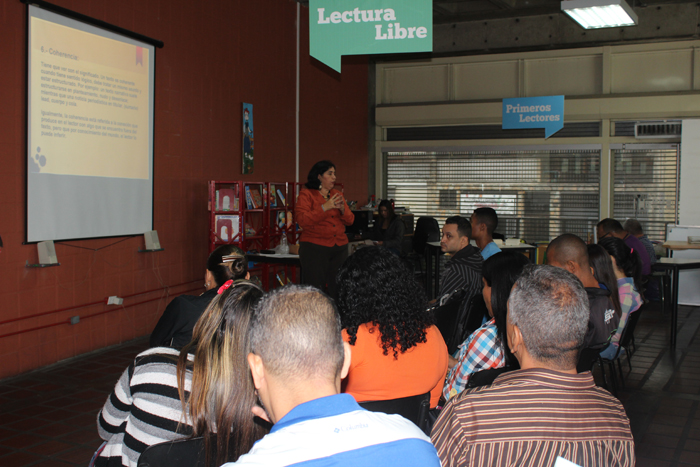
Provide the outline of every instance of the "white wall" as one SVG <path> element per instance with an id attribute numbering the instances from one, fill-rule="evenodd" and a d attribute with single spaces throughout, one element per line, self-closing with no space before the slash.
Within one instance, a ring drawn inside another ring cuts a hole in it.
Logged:
<path id="1" fill-rule="evenodd" d="M 700 226 L 700 185 L 698 182 L 700 179 L 700 119 L 685 119 L 682 125 L 681 150 L 680 183 L 679 216 L 679 225 L 687 225 Z"/>

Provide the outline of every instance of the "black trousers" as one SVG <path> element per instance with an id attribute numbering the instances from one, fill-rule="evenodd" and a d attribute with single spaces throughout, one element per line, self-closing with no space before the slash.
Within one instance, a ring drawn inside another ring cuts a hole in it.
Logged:
<path id="1" fill-rule="evenodd" d="M 336 275 L 340 267 L 348 255 L 348 245 L 327 247 L 308 242 L 300 242 L 299 254 L 302 271 L 303 283 L 309 285 L 316 287 L 321 290 L 326 292 L 331 298 L 336 299 Z"/>

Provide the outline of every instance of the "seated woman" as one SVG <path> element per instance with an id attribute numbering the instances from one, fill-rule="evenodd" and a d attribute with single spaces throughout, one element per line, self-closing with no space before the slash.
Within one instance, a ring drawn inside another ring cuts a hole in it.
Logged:
<path id="1" fill-rule="evenodd" d="M 600 244 L 591 244 L 587 246 L 590 266 L 593 270 L 594 277 L 598 282 L 600 287 L 610 291 L 610 297 L 616 312 L 620 316 L 621 310 L 617 282 L 610 255 Z"/>
<path id="2" fill-rule="evenodd" d="M 528 261 L 524 255 L 506 250 L 489 257 L 482 265 L 483 297 L 491 319 L 471 334 L 467 340 L 463 343 L 454 358 L 450 357 L 450 369 L 442 392 L 446 401 L 463 391 L 473 374 L 485 370 L 501 368 L 505 366 L 517 368 L 517 361 L 508 349 L 506 335 L 507 304 L 511 289 Z"/>
<path id="3" fill-rule="evenodd" d="M 206 267 L 205 276 L 205 292 L 198 296 L 182 295 L 174 298 L 167 306 L 151 334 L 149 343 L 151 347 L 167 346 L 180 349 L 190 342 L 195 324 L 206 308 L 215 296 L 218 288 L 228 280 L 249 279 L 249 275 L 244 253 L 239 247 L 232 245 L 222 245 L 214 250 L 209 256 Z M 224 263 L 224 256 L 235 257 Z"/>
<path id="4" fill-rule="evenodd" d="M 218 465 L 228 461 L 234 461 L 265 434 L 265 429 L 255 424 L 250 411 L 256 400 L 255 392 L 247 362 L 248 344 L 247 332 L 254 308 L 263 294 L 259 287 L 251 283 L 227 281 L 195 326 L 192 343 L 179 352 L 167 347 L 153 348 L 139 354 L 122 375 L 98 416 L 98 433 L 105 442 L 93 462 L 96 467 L 135 467 L 142 452 L 150 445 L 191 436 L 205 436 L 206 452 L 211 453 L 210 438 L 215 438 Z"/>
<path id="5" fill-rule="evenodd" d="M 599 245 L 605 249 L 610 256 L 614 273 L 617 280 L 617 284 L 621 314 L 618 327 L 609 344 L 600 354 L 603 358 L 610 359 L 617 355 L 621 336 L 631 314 L 639 309 L 644 301 L 641 291 L 641 278 L 642 264 L 638 254 L 634 254 L 634 250 L 627 246 L 625 242 L 617 238 L 607 237 L 599 240 Z"/>
<path id="6" fill-rule="evenodd" d="M 422 289 L 409 270 L 398 257 L 385 248 L 367 247 L 359 250 L 348 258 L 337 273 L 338 305 L 344 330 L 343 337 L 351 346 L 352 356 L 348 375 L 343 381 L 343 391 L 352 395 L 359 402 L 397 399 L 431 392 L 431 407 L 435 407 L 439 401 L 442 385 L 447 369 L 447 352 L 445 343 L 439 330 L 432 324 L 430 315 L 425 312 L 427 300 Z"/>
<path id="7" fill-rule="evenodd" d="M 375 223 L 372 237 L 376 244 L 387 248 L 395 254 L 400 255 L 404 236 L 405 227 L 400 217 L 395 214 L 393 205 L 390 200 L 382 200 L 378 206 L 379 217 Z"/>

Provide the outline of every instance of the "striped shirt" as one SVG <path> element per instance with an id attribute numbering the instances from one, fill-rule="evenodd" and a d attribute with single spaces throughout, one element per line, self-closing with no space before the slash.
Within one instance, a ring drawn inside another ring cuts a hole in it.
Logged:
<path id="1" fill-rule="evenodd" d="M 559 456 L 583 467 L 625 467 L 635 465 L 634 443 L 627 416 L 620 402 L 603 389 L 596 387 L 590 372 L 573 375 L 542 369 L 528 369 L 510 372 L 499 376 L 491 387 L 468 389 L 450 401 L 436 421 L 431 438 L 436 447 L 443 466 L 523 466 L 552 467 Z"/>
<path id="2" fill-rule="evenodd" d="M 99 435 L 108 443 L 95 461 L 95 467 L 116 467 L 120 466 L 135 467 L 142 452 L 150 445 L 185 437 L 191 433 L 191 426 L 185 423 L 181 424 L 184 419 L 181 403 L 178 395 L 176 370 L 179 351 L 171 348 L 156 347 L 139 354 L 134 361 L 123 373 L 98 416 L 97 423 Z M 188 396 L 191 385 L 191 372 L 186 373 L 185 390 Z"/>
<path id="3" fill-rule="evenodd" d="M 467 340 L 461 346 L 455 358 L 459 361 L 448 373 L 443 390 L 443 396 L 448 400 L 463 391 L 467 385 L 470 378 L 474 373 L 484 370 L 500 368 L 505 366 L 505 356 L 495 323 L 493 318 L 472 333 Z"/>
<path id="4" fill-rule="evenodd" d="M 483 287 L 482 282 L 482 267 L 483 259 L 478 249 L 468 244 L 467 246 L 455 253 L 447 263 L 440 280 L 440 297 L 443 299 L 458 290 L 466 289 L 466 293 L 460 306 L 459 312 L 463 314 L 467 309 L 469 301 L 472 297 L 480 293 Z"/>

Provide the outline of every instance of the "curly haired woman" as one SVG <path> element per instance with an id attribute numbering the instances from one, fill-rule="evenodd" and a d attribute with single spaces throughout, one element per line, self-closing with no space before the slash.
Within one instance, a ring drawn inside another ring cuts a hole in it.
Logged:
<path id="1" fill-rule="evenodd" d="M 447 348 L 439 330 L 432 323 L 429 315 L 426 311 L 426 297 L 410 271 L 398 257 L 385 248 L 367 247 L 359 250 L 347 259 L 338 272 L 338 305 L 344 330 L 343 337 L 351 345 L 352 355 L 349 373 L 343 384 L 343 391 L 353 395 L 358 402 L 396 399 L 431 392 L 431 407 L 435 407 L 439 400 L 447 368 Z"/>

